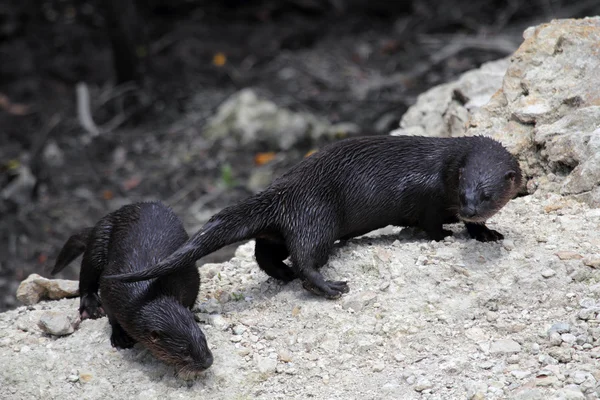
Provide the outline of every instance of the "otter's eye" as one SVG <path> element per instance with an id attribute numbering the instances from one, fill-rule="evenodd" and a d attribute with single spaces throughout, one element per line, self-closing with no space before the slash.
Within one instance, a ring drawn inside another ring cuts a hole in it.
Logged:
<path id="1" fill-rule="evenodd" d="M 491 200 L 491 196 L 487 193 L 481 193 L 480 198 L 481 201 L 487 201 Z"/>

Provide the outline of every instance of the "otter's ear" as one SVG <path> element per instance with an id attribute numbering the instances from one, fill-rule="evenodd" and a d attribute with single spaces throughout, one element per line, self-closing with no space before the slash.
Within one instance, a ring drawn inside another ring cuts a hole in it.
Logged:
<path id="1" fill-rule="evenodd" d="M 153 343 L 155 343 L 159 341 L 160 339 L 160 333 L 157 331 L 151 331 L 150 334 L 150 338 Z"/>
<path id="2" fill-rule="evenodd" d="M 516 172 L 512 170 L 505 173 L 505 179 L 508 180 L 514 181 L 514 180 L 516 176 Z"/>

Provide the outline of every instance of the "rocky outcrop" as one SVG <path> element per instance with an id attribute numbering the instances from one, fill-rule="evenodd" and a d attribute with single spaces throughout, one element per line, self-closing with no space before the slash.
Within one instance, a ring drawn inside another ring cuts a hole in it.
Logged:
<path id="1" fill-rule="evenodd" d="M 485 66 L 475 73 L 469 72 L 456 82 L 423 94 L 415 106 L 407 112 L 401 123 L 402 128 L 392 133 L 415 133 L 436 136 L 485 135 L 500 139 L 519 158 L 525 172 L 531 179 L 528 185 L 530 192 L 537 189 L 572 195 L 594 206 L 600 206 L 600 91 L 600 16 L 594 18 L 559 20 L 527 29 L 524 34 L 524 42 L 508 61 L 502 60 Z M 507 64 L 505 73 L 500 83 L 497 72 Z M 426 103 L 435 96 L 437 109 Z M 469 85 L 480 87 L 481 91 L 469 89 Z M 489 95 L 489 101 L 482 105 L 484 97 Z M 497 91 L 492 94 L 493 86 L 498 83 Z M 432 122 L 438 122 L 430 129 Z"/>

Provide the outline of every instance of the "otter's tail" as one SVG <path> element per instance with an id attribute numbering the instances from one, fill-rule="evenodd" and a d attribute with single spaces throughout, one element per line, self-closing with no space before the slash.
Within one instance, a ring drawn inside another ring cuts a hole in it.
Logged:
<path id="1" fill-rule="evenodd" d="M 67 241 L 61 250 L 58 256 L 52 271 L 50 275 L 54 275 L 62 270 L 76 258 L 85 251 L 89 237 L 93 228 L 89 227 L 84 229 L 80 232 L 71 236 Z"/>
<path id="2" fill-rule="evenodd" d="M 164 276 L 195 265 L 195 261 L 227 245 L 253 238 L 268 226 L 266 210 L 268 202 L 260 201 L 263 197 L 259 194 L 239 204 L 228 207 L 215 215 L 196 233 L 185 243 L 168 257 L 152 267 L 142 270 L 124 274 L 112 275 L 105 276 L 104 279 L 114 279 L 125 282 L 135 282 Z"/>

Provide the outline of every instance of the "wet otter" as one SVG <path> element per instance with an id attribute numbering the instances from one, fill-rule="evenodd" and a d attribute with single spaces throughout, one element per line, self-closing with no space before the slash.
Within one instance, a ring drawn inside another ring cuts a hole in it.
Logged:
<path id="1" fill-rule="evenodd" d="M 112 328 L 111 343 L 115 348 L 130 348 L 137 342 L 143 343 L 159 360 L 175 365 L 180 376 L 189 377 L 212 366 L 213 357 L 207 345 L 205 337 L 189 309 L 195 302 L 200 282 L 199 273 L 193 261 L 181 264 L 178 273 L 149 281 L 130 283 L 105 280 L 105 275 L 139 271 L 151 266 L 168 256 L 188 240 L 188 236 L 177 216 L 166 206 L 158 202 L 144 202 L 125 206 L 105 216 L 92 228 L 87 228 L 69 238 L 57 258 L 52 274 L 56 274 L 83 252 L 80 276 L 80 314 L 82 318 L 97 318 L 106 313 Z"/>
<path id="2" fill-rule="evenodd" d="M 190 263 L 230 243 L 256 238 L 255 256 L 259 267 L 272 277 L 288 282 L 297 277 L 303 279 L 305 288 L 328 298 L 336 298 L 348 291 L 347 283 L 342 281 L 326 281 L 317 269 L 326 263 L 334 241 L 348 239 L 388 225 L 421 227 L 433 240 L 441 240 L 452 232 L 443 228 L 443 224 L 463 221 L 470 236 L 480 241 L 492 241 L 504 238 L 499 232 L 487 228 L 483 223 L 515 196 L 521 183 L 521 172 L 517 161 L 499 142 L 487 137 L 440 138 L 408 136 L 378 136 L 347 139 L 329 145 L 294 166 L 263 191 L 217 213 L 176 252 L 153 267 L 144 270 L 107 277 L 129 282 L 158 277 L 187 268 Z M 291 269 L 283 262 L 289 255 L 292 263 Z"/>

